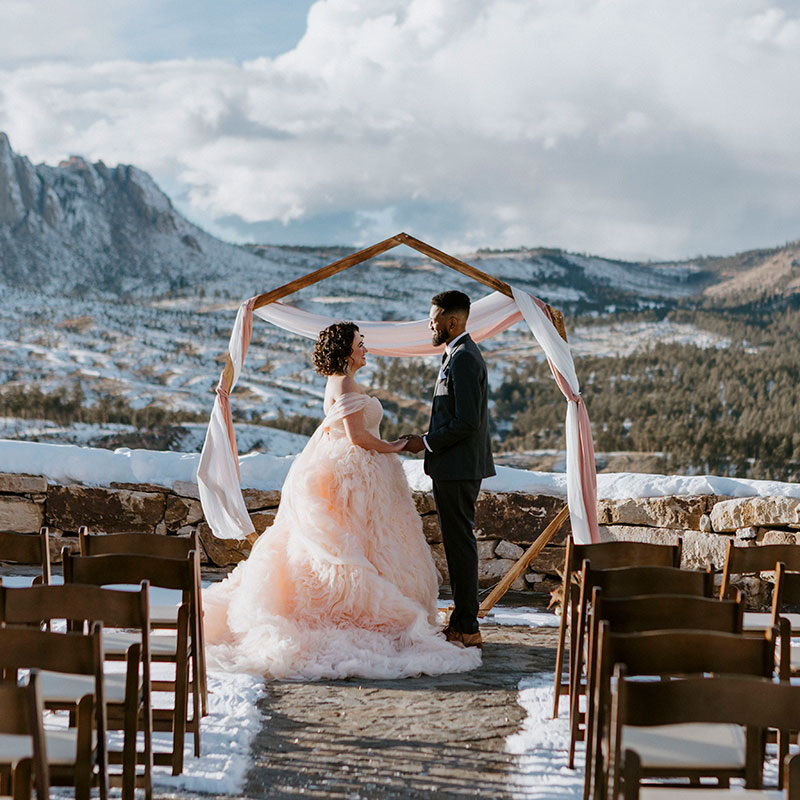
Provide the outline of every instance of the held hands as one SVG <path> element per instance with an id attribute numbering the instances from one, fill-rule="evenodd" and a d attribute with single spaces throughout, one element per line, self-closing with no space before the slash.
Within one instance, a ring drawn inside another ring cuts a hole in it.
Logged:
<path id="1" fill-rule="evenodd" d="M 425 445 L 421 436 L 412 434 L 406 434 L 401 437 L 401 440 L 404 440 L 404 452 L 419 453 L 425 449 Z"/>

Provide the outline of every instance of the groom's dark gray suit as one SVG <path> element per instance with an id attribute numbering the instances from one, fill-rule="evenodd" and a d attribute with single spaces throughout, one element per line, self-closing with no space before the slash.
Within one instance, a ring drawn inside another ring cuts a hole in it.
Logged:
<path id="1" fill-rule="evenodd" d="M 477 548 L 474 532 L 474 508 L 482 479 L 495 474 L 490 444 L 488 422 L 488 389 L 487 370 L 480 350 L 466 333 L 450 347 L 444 358 L 435 386 L 429 431 L 425 437 L 425 472 L 431 477 L 453 594 L 454 608 L 449 624 L 454 630 L 464 633 L 476 633 L 478 629 L 478 565 Z"/>

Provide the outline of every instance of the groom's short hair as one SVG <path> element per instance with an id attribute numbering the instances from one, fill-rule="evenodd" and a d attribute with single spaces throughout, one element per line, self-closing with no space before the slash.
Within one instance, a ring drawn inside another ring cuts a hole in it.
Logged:
<path id="1" fill-rule="evenodd" d="M 468 317 L 470 309 L 470 299 L 465 293 L 455 290 L 450 290 L 435 295 L 432 299 L 432 304 L 442 309 L 443 314 L 453 314 L 461 316 Z"/>

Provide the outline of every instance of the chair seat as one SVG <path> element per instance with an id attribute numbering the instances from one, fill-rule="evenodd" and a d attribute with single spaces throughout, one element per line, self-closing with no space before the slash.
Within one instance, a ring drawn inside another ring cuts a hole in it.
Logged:
<path id="1" fill-rule="evenodd" d="M 95 689 L 95 676 L 45 671 L 40 671 L 40 687 L 44 703 L 77 703 L 82 697 L 93 694 Z M 106 703 L 125 703 L 126 674 L 105 674 L 104 679 L 104 690 Z M 141 686 L 141 678 L 139 684 Z"/>
<path id="2" fill-rule="evenodd" d="M 622 749 L 632 749 L 639 755 L 642 769 L 699 768 L 718 769 L 743 769 L 745 765 L 745 731 L 741 726 L 729 724 L 689 723 L 648 727 L 624 726 L 622 733 Z"/>
<path id="3" fill-rule="evenodd" d="M 179 604 L 155 604 L 150 606 L 150 617 L 152 625 L 168 625 L 166 624 L 176 625 L 178 617 Z"/>
<path id="4" fill-rule="evenodd" d="M 772 614 L 768 612 L 745 612 L 743 616 L 743 627 L 745 631 L 766 630 L 772 626 Z M 782 613 L 780 616 L 789 620 L 793 630 L 800 630 L 800 614 L 796 613 Z"/>
<path id="5" fill-rule="evenodd" d="M 52 766 L 70 766 L 75 764 L 77 748 L 77 729 L 45 730 L 45 743 L 48 764 Z M 30 736 L 11 734 L 0 734 L 0 763 L 15 763 L 22 759 L 32 757 L 32 740 Z M 92 746 L 96 748 L 96 733 L 92 731 Z"/>
<path id="6" fill-rule="evenodd" d="M 744 790 L 739 788 L 733 789 L 677 787 L 644 787 L 640 788 L 639 800 L 785 800 L 785 795 L 782 791 L 774 790 Z"/>
<path id="7" fill-rule="evenodd" d="M 132 644 L 141 642 L 141 633 L 134 631 L 109 631 L 103 630 L 103 650 L 105 655 L 123 656 Z M 177 650 L 177 634 L 155 634 L 150 636 L 150 649 L 152 657 L 166 656 L 174 657 Z"/>

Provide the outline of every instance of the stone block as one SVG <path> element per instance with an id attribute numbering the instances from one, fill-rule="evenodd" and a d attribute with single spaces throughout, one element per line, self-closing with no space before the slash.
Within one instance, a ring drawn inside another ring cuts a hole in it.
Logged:
<path id="1" fill-rule="evenodd" d="M 738 528 L 735 532 L 735 539 L 738 541 L 755 541 L 758 537 L 759 529 L 753 526 Z"/>
<path id="2" fill-rule="evenodd" d="M 495 555 L 502 558 L 507 558 L 516 561 L 524 554 L 525 550 L 521 547 L 508 541 L 502 540 L 497 545 L 495 549 Z"/>
<path id="3" fill-rule="evenodd" d="M 599 526 L 600 538 L 602 542 L 611 541 L 630 541 L 674 545 L 683 530 L 661 529 L 643 526 L 607 525 L 609 526 Z"/>
<path id="4" fill-rule="evenodd" d="M 479 561 L 481 561 L 494 558 L 496 554 L 496 549 L 499 541 L 492 539 L 494 540 L 478 540 L 477 543 Z"/>
<path id="5" fill-rule="evenodd" d="M 203 511 L 199 501 L 174 495 L 168 495 L 166 498 L 166 507 L 164 516 L 164 520 L 169 530 L 176 530 L 187 525 L 191 525 L 203 520 Z"/>
<path id="6" fill-rule="evenodd" d="M 421 518 L 422 520 L 423 533 L 427 542 L 430 544 L 437 544 L 442 542 L 441 532 L 438 521 L 438 516 L 435 514 L 427 514 Z"/>
<path id="7" fill-rule="evenodd" d="M 729 536 L 713 533 L 686 530 L 681 533 L 683 539 L 681 567 L 685 569 L 704 569 L 707 564 L 712 564 L 716 571 L 722 570 Z"/>
<path id="8" fill-rule="evenodd" d="M 529 495 L 517 492 L 501 493 L 481 492 L 476 504 L 475 525 L 477 538 L 492 538 L 503 539 L 526 548 L 537 538 L 565 504 L 565 498 L 543 495 Z M 551 541 L 555 544 L 563 542 L 571 530 L 569 520 Z"/>
<path id="9" fill-rule="evenodd" d="M 432 513 L 436 511 L 435 504 L 432 493 L 426 492 L 413 492 L 412 494 L 417 511 L 421 515 Z"/>
<path id="10" fill-rule="evenodd" d="M 246 489 L 242 492 L 247 510 L 257 510 L 269 508 L 277 508 L 280 502 L 281 492 L 278 490 L 266 490 Z"/>
<path id="11" fill-rule="evenodd" d="M 52 528 L 49 532 L 48 542 L 51 564 L 62 564 L 62 551 L 64 547 L 70 547 L 73 554 L 80 554 L 80 544 L 77 537 L 63 535 L 63 531 L 53 531 Z"/>
<path id="12" fill-rule="evenodd" d="M 198 486 L 196 483 L 184 481 L 175 481 L 172 486 L 172 490 L 175 494 L 180 496 L 198 500 L 200 499 Z"/>
<path id="13" fill-rule="evenodd" d="M 249 514 L 251 521 L 256 531 L 260 536 L 267 528 L 273 524 L 277 511 L 275 510 L 267 510 L 265 511 L 260 511 Z"/>
<path id="14" fill-rule="evenodd" d="M 611 525 L 649 526 L 659 528 L 699 530 L 701 517 L 711 509 L 715 497 L 710 495 L 704 496 L 671 496 L 614 500 L 603 500 L 598 503 L 598 524 Z"/>
<path id="15" fill-rule="evenodd" d="M 525 575 L 525 581 L 529 584 L 541 583 L 546 576 L 541 573 L 534 572 L 530 572 Z"/>
<path id="16" fill-rule="evenodd" d="M 29 494 L 46 493 L 48 486 L 47 477 L 36 475 L 18 474 L 0 473 L 0 493 L 17 494 Z"/>
<path id="17" fill-rule="evenodd" d="M 209 561 L 219 567 L 234 565 L 247 558 L 251 550 L 251 544 L 246 540 L 222 539 L 215 536 L 206 522 L 198 525 L 198 534 Z"/>
<path id="18" fill-rule="evenodd" d="M 34 502 L 23 497 L 8 496 L 0 496 L 0 531 L 6 531 L 24 533 L 38 533 L 44 522 L 45 517 L 43 504 Z"/>
<path id="19" fill-rule="evenodd" d="M 77 532 L 81 525 L 87 525 L 92 532 L 153 532 L 157 524 L 163 520 L 166 504 L 166 495 L 158 493 L 88 487 L 80 485 L 54 485 L 50 489 L 45 507 L 45 513 L 48 525 L 70 532 Z"/>
<path id="20" fill-rule="evenodd" d="M 704 514 L 700 517 L 699 524 L 699 530 L 702 532 L 712 532 L 713 528 L 709 514 Z"/>
<path id="21" fill-rule="evenodd" d="M 767 527 L 800 525 L 800 498 L 779 497 L 753 497 L 732 499 L 716 503 L 711 512 L 711 519 L 714 530 L 720 532 L 733 532 L 739 528 L 752 526 Z"/>
<path id="22" fill-rule="evenodd" d="M 759 540 L 761 545 L 778 544 L 798 544 L 798 534 L 790 531 L 774 530 L 761 530 L 759 533 Z"/>
<path id="23" fill-rule="evenodd" d="M 149 492 L 162 493 L 168 491 L 166 487 L 156 484 L 146 483 L 109 482 L 109 489 L 117 489 L 138 492 Z"/>
<path id="24" fill-rule="evenodd" d="M 545 574 L 551 577 L 558 577 L 559 572 L 563 572 L 566 547 L 545 547 L 529 565 L 529 569 Z"/>
<path id="25" fill-rule="evenodd" d="M 478 575 L 479 577 L 479 586 L 482 588 L 487 588 L 495 584 L 507 573 L 510 568 L 514 566 L 514 561 L 510 559 L 491 559 L 479 563 Z"/>

